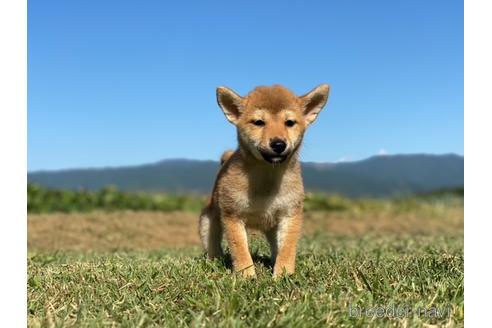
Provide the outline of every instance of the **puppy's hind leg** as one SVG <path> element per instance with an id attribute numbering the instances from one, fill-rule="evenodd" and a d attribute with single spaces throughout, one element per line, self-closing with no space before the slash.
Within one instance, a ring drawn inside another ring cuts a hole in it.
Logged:
<path id="1" fill-rule="evenodd" d="M 221 245 L 223 232 L 222 227 L 219 216 L 216 213 L 211 205 L 205 207 L 200 216 L 199 223 L 199 232 L 202 243 L 205 250 L 209 258 L 213 259 L 223 256 L 222 246 Z"/>

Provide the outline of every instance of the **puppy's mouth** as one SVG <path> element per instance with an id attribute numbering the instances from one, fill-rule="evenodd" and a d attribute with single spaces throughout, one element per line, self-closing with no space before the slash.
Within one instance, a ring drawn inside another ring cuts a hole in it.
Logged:
<path id="1" fill-rule="evenodd" d="M 287 159 L 288 155 L 288 153 L 286 154 L 274 154 L 263 151 L 260 150 L 260 153 L 265 161 L 266 161 L 273 164 L 278 164 L 283 162 Z"/>

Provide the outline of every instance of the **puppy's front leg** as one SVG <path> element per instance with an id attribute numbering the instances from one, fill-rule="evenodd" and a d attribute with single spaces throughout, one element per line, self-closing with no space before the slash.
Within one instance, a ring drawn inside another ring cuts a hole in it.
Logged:
<path id="1" fill-rule="evenodd" d="M 296 215 L 282 218 L 279 222 L 277 229 L 276 238 L 278 253 L 275 260 L 273 275 L 275 278 L 280 276 L 285 273 L 290 274 L 294 273 L 295 269 L 295 263 L 297 243 L 300 237 L 302 226 L 302 209 L 295 214 Z"/>
<path id="2" fill-rule="evenodd" d="M 223 222 L 225 235 L 230 249 L 233 262 L 234 271 L 241 273 L 243 277 L 252 277 L 256 276 L 254 265 L 249 250 L 248 245 L 247 234 L 244 222 L 234 217 L 224 217 Z"/>

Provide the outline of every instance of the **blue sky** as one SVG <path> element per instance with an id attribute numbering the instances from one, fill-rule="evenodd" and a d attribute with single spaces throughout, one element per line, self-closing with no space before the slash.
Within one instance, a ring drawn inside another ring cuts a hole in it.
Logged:
<path id="1" fill-rule="evenodd" d="M 225 84 L 243 95 L 257 85 L 282 84 L 302 95 L 319 83 L 328 82 L 332 88 L 328 105 L 308 131 L 302 151 L 302 159 L 308 161 L 333 161 L 362 159 L 378 153 L 463 153 L 463 1 L 208 1 L 32 1 L 28 1 L 28 170 L 129 165 L 152 162 L 167 158 L 217 159 L 224 150 L 236 147 L 235 128 L 226 121 L 215 100 L 215 87 Z"/>

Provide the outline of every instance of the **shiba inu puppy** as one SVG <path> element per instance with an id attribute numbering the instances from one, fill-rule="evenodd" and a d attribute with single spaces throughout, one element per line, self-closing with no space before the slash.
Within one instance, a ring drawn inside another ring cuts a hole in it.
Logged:
<path id="1" fill-rule="evenodd" d="M 264 233 L 271 247 L 272 260 L 274 264 L 273 274 L 276 278 L 284 273 L 289 274 L 294 273 L 297 242 L 301 232 L 303 213 L 304 190 L 298 154 L 306 128 L 315 120 L 327 101 L 329 92 L 329 85 L 322 84 L 300 98 L 284 87 L 279 85 L 257 87 L 246 96 L 242 97 L 227 87 L 217 87 L 217 102 L 228 120 L 237 127 L 238 147 L 236 151 L 225 152 L 221 159 L 222 166 L 218 174 L 210 200 L 202 212 L 199 221 L 199 234 L 209 258 L 222 257 L 221 236 L 225 235 L 232 257 L 234 270 L 246 277 L 251 277 L 256 275 L 252 258 L 249 251 L 246 228 L 258 229 Z"/>

